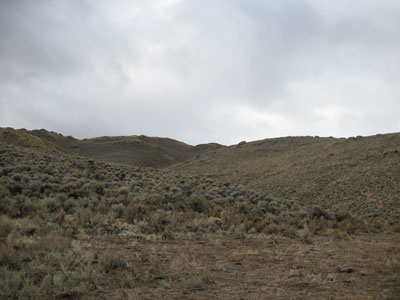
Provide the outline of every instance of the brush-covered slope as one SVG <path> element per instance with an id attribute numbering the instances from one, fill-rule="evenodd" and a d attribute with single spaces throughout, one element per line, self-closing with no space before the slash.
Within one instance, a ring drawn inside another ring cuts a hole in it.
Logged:
<path id="1" fill-rule="evenodd" d="M 112 137 L 106 136 L 102 137 L 78 140 L 70 136 L 68 137 L 62 135 L 54 132 L 50 132 L 44 129 L 30 131 L 22 129 L 22 130 L 13 131 L 17 134 L 39 138 L 48 144 L 54 145 L 58 148 L 66 151 L 73 152 L 81 156 L 97 159 L 109 162 L 115 162 L 129 165 L 160 168 L 175 164 L 197 156 L 198 154 L 223 147 L 217 144 L 208 144 L 192 146 L 179 141 L 168 138 L 149 137 L 141 135 L 139 136 L 120 136 Z"/>
<path id="2" fill-rule="evenodd" d="M 142 136 L 123 136 L 119 137 L 102 137 L 82 140 L 79 144 L 79 155 L 89 157 L 111 162 L 115 162 L 138 166 L 157 167 L 164 167 L 181 161 L 187 158 L 191 146 L 168 138 L 158 138 Z"/>
<path id="3" fill-rule="evenodd" d="M 61 230 L 100 232 L 106 231 L 120 233 L 126 226 L 118 227 L 118 223 L 124 223 L 134 232 L 138 234 L 160 233 L 233 231 L 239 227 L 246 231 L 261 232 L 277 231 L 291 235 L 303 227 L 303 223 L 312 220 L 314 215 L 307 207 L 301 208 L 291 201 L 271 198 L 266 192 L 257 192 L 236 184 L 225 183 L 200 176 L 184 176 L 168 170 L 130 166 L 103 162 L 68 154 L 18 145 L 0 139 L 0 213 L 12 218 L 37 217 L 53 222 L 58 214 L 62 219 L 68 216 L 69 223 L 60 222 Z"/>
<path id="4" fill-rule="evenodd" d="M 173 165 L 171 169 L 187 174 L 201 174 L 241 184 L 261 191 L 266 189 L 274 196 L 295 200 L 299 203 L 316 204 L 336 211 L 346 209 L 357 215 L 372 216 L 395 216 L 400 217 L 400 133 L 343 139 L 310 137 L 290 137 L 264 140 L 248 143 L 243 143 L 203 154 L 189 162 Z"/>
<path id="5" fill-rule="evenodd" d="M 294 200 L 301 205 L 319 205 L 326 209 L 337 212 L 348 209 L 353 215 L 373 217 L 400 217 L 400 133 L 343 139 L 311 137 L 291 137 L 263 140 L 226 147 L 213 143 L 195 146 L 191 146 L 172 139 L 141 136 L 107 137 L 80 140 L 44 130 L 15 130 L 3 127 L 0 131 L 0 139 L 9 144 L 37 150 L 44 150 L 56 153 L 67 153 L 109 162 L 115 162 L 127 165 L 162 168 L 167 167 L 184 175 L 204 175 L 215 178 L 221 182 L 237 183 L 260 192 L 268 191 L 274 197 Z"/>
<path id="6" fill-rule="evenodd" d="M 10 144 L 37 149 L 54 151 L 65 152 L 65 149 L 57 146 L 57 144 L 52 143 L 46 140 L 34 135 L 29 134 L 26 130 L 15 130 L 11 128 L 0 128 L 0 141 Z"/>
<path id="7" fill-rule="evenodd" d="M 21 133 L 14 136 L 7 134 L 0 135 L 0 299 L 133 299 L 205 299 L 233 299 L 242 292 L 248 296 L 248 290 L 242 291 L 244 282 L 253 284 L 245 288 L 262 291 L 252 299 L 265 298 L 265 291 L 273 285 L 293 289 L 285 298 L 291 299 L 306 282 L 316 281 L 316 264 L 330 267 L 317 272 L 318 282 L 329 274 L 334 274 L 318 285 L 312 284 L 317 291 L 326 290 L 326 284 L 331 284 L 328 294 L 347 286 L 350 279 L 359 287 L 360 283 L 349 276 L 357 275 L 370 280 L 362 282 L 364 288 L 381 281 L 383 276 L 391 285 L 372 285 L 379 296 L 383 290 L 395 290 L 398 267 L 396 243 L 398 236 L 392 233 L 399 230 L 399 224 L 389 218 L 355 218 L 346 213 L 334 214 L 317 207 L 303 207 L 292 201 L 269 197 L 267 190 L 256 191 L 234 183 L 218 181 L 204 176 L 187 176 L 163 169 L 128 166 L 80 157 L 73 153 L 54 150 L 40 138 Z M 380 233 L 390 232 L 391 245 L 387 243 L 388 237 L 357 238 L 357 234 Z M 366 241 L 354 248 L 354 239 Z M 351 255 L 336 252 L 350 248 Z M 322 236 L 314 239 L 313 235 L 323 235 L 327 237 L 321 244 Z M 265 290 L 260 288 L 266 281 L 269 285 Z M 215 290 L 222 296 L 215 297 Z M 367 253 L 362 251 L 371 246 Z M 346 237 L 355 234 L 351 240 Z M 381 253 L 386 255 L 382 260 Z"/>

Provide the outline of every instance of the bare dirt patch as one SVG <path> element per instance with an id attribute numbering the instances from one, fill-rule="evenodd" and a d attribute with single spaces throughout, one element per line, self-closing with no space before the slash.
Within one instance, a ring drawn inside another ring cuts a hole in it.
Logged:
<path id="1" fill-rule="evenodd" d="M 250 237 L 245 240 L 239 240 L 221 236 L 206 236 L 197 240 L 193 237 L 167 241 L 159 239 L 138 240 L 127 238 L 102 238 L 96 242 L 96 249 L 107 248 L 114 244 L 113 250 L 118 252 L 133 269 L 118 270 L 124 278 L 131 272 L 136 272 L 133 286 L 128 288 L 121 287 L 121 282 L 112 281 L 106 289 L 96 291 L 96 297 L 107 299 L 282 299 L 400 299 L 400 235 L 360 236 L 341 240 L 330 237 L 315 237 L 304 239 L 290 239 L 281 237 L 263 236 Z"/>

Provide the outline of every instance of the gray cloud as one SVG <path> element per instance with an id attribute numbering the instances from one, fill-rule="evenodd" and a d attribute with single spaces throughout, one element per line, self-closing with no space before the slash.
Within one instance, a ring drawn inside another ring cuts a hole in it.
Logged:
<path id="1" fill-rule="evenodd" d="M 308 0 L 293 1 L 163 0 L 131 1 L 26 1 L 0 1 L 0 126 L 44 128 L 80 137 L 104 135 L 137 134 L 173 137 L 193 144 L 214 141 L 227 144 L 275 136 L 300 135 L 350 136 L 400 131 L 399 115 L 400 107 L 400 6 L 397 1 L 385 0 L 326 1 Z"/>

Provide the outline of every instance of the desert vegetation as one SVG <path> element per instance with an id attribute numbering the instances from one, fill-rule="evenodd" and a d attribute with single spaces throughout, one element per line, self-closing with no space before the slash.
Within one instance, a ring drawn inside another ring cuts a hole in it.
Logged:
<path id="1" fill-rule="evenodd" d="M 400 175 L 400 140 L 400 133 L 394 133 L 365 137 L 340 138 L 302 137 L 289 137 L 263 140 L 241 144 L 203 153 L 197 158 L 191 159 L 183 163 L 172 165 L 170 169 L 186 174 L 207 175 L 217 179 L 241 184 L 249 188 L 268 191 L 271 196 L 287 198 L 293 200 L 299 204 L 313 204 L 335 212 L 348 210 L 352 215 L 364 217 L 400 218 Z"/>
<path id="2" fill-rule="evenodd" d="M 162 299 L 166 294 L 168 299 L 201 299 L 209 297 L 223 299 L 257 299 L 273 297 L 277 299 L 296 298 L 296 289 L 309 287 L 314 298 L 328 297 L 332 292 L 321 290 L 318 280 L 333 288 L 341 287 L 333 294 L 346 299 L 342 291 L 351 291 L 350 283 L 358 287 L 370 286 L 370 291 L 353 293 L 349 299 L 375 299 L 380 295 L 384 299 L 396 299 L 399 283 L 399 220 L 395 214 L 370 215 L 354 214 L 351 208 L 346 209 L 291 200 L 287 197 L 272 197 L 267 190 L 252 188 L 230 180 L 219 180 L 212 176 L 183 174 L 169 170 L 118 164 L 79 156 L 74 152 L 27 133 L 8 129 L 1 132 L 0 149 L 0 299 Z M 360 256 L 344 249 L 350 245 L 362 253 L 361 261 L 355 265 L 353 260 Z M 312 269 L 314 255 L 328 264 Z M 266 265 L 275 272 L 290 272 L 283 277 L 265 273 Z M 243 274 L 245 281 L 239 286 L 235 274 Z M 251 270 L 257 270 L 260 277 L 251 274 Z M 375 281 L 379 273 L 385 280 Z M 263 290 L 269 283 L 270 289 L 263 294 Z M 383 251 L 384 255 L 378 257 L 376 251 Z M 394 206 L 393 211 L 397 212 L 400 207 Z M 365 244 L 375 248 L 365 249 Z"/>

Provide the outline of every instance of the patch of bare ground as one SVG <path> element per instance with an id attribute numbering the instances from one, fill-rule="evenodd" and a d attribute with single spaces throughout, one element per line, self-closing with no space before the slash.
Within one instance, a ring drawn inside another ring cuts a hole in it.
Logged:
<path id="1" fill-rule="evenodd" d="M 122 256 L 127 267 L 114 270 L 113 281 L 103 285 L 104 289 L 98 289 L 93 296 L 100 299 L 280 299 L 400 299 L 400 234 L 382 235 L 373 236 L 360 236 L 343 239 L 328 237 L 313 237 L 305 239 L 292 239 L 276 236 L 251 236 L 241 240 L 219 235 L 208 235 L 197 238 L 184 236 L 171 241 L 154 238 L 139 239 L 126 237 L 87 238 L 87 247 L 94 247 L 99 251 L 112 251 Z M 124 287 L 122 280 L 132 280 L 132 284 Z"/>

